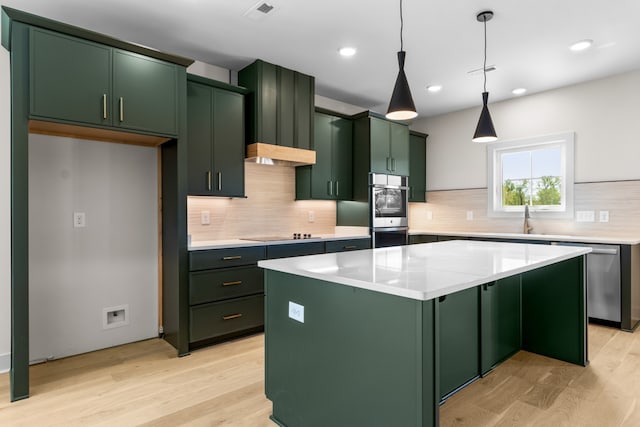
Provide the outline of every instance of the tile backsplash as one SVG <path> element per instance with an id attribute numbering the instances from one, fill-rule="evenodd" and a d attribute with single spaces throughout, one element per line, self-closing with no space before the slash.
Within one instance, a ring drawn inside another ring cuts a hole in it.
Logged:
<path id="1" fill-rule="evenodd" d="M 533 214 L 530 223 L 533 227 L 532 233 L 543 234 L 560 234 L 619 237 L 640 237 L 640 180 L 585 183 L 576 183 L 574 187 L 574 211 L 594 211 L 595 222 L 577 222 L 575 217 L 571 219 L 542 219 Z M 433 191 L 427 193 L 427 203 L 410 203 L 409 221 L 410 229 L 441 232 L 452 231 L 505 232 L 522 233 L 523 218 L 495 218 L 487 216 L 487 188 L 476 189 Z M 599 222 L 600 211 L 608 211 L 609 222 Z M 469 211 L 473 212 L 471 221 L 466 218 Z"/>
<path id="2" fill-rule="evenodd" d="M 235 239 L 261 236 L 282 235 L 288 236 L 293 233 L 327 234 L 334 233 L 336 222 L 336 203 L 332 201 L 295 201 L 295 168 L 288 166 L 261 165 L 247 162 L 245 166 L 245 198 L 188 197 L 188 230 L 193 242 L 201 241 Z M 209 212 L 209 225 L 201 225 L 201 215 L 204 210 Z"/>

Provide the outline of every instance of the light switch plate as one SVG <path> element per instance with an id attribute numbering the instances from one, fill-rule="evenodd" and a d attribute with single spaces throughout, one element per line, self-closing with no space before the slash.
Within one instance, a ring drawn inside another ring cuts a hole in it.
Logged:
<path id="1" fill-rule="evenodd" d="M 469 220 L 473 220 L 473 211 L 470 210 L 466 212 L 466 219 Z"/>
<path id="2" fill-rule="evenodd" d="M 308 221 L 309 223 L 313 223 L 315 220 L 315 215 L 314 211 L 308 211 Z"/>
<path id="3" fill-rule="evenodd" d="M 428 220 L 432 220 L 433 218 L 433 212 L 431 211 L 427 211 L 426 214 L 426 219 Z"/>
<path id="4" fill-rule="evenodd" d="M 576 214 L 576 221 L 579 222 L 594 222 L 595 220 L 595 211 L 577 211 Z"/>
<path id="5" fill-rule="evenodd" d="M 304 323 L 304 306 L 298 304 L 293 302 L 289 301 L 289 317 L 292 319 L 297 321 L 301 323 Z"/>

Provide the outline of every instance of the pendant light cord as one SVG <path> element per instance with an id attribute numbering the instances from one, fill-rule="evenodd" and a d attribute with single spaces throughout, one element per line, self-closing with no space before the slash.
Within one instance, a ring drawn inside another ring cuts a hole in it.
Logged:
<path id="1" fill-rule="evenodd" d="M 403 13 L 402 6 L 403 2 L 404 1 L 400 0 L 400 15 L 401 29 L 400 33 L 401 47 L 400 51 L 403 51 Z"/>
<path id="2" fill-rule="evenodd" d="M 483 20 L 484 26 L 484 60 L 483 64 L 484 88 L 484 92 L 486 92 L 486 72 L 487 52 L 487 41 L 486 20 L 486 16 Z"/>

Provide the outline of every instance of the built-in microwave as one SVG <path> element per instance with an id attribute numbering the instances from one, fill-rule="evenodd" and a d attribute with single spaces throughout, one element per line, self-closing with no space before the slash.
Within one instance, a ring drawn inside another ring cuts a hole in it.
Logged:
<path id="1" fill-rule="evenodd" d="M 370 183 L 371 223 L 372 228 L 408 227 L 408 177 L 404 176 L 370 173 Z"/>

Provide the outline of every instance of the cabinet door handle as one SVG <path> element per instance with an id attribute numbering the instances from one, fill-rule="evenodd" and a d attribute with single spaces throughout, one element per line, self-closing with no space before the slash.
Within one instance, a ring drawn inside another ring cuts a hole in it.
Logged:
<path id="1" fill-rule="evenodd" d="M 124 116 L 123 101 L 123 97 L 120 97 L 119 100 L 119 108 L 120 118 L 119 116 L 120 122 L 122 122 L 124 121 Z"/>
<path id="2" fill-rule="evenodd" d="M 339 196 L 339 181 L 335 181 L 335 195 L 338 196 Z"/>
<path id="3" fill-rule="evenodd" d="M 395 171 L 396 169 L 396 163 L 395 158 L 391 158 L 392 169 L 390 170 Z"/>
<path id="4" fill-rule="evenodd" d="M 221 172 L 218 172 L 217 175 L 217 182 L 218 180 L 217 186 L 217 190 L 221 192 L 222 186 L 221 176 L 222 176 Z"/>
<path id="5" fill-rule="evenodd" d="M 222 258 L 223 261 L 238 260 L 242 258 L 242 256 L 238 255 L 234 256 L 226 256 Z"/>
<path id="6" fill-rule="evenodd" d="M 346 250 L 352 250 L 357 249 L 357 246 L 353 245 L 347 245 L 349 246 L 344 246 L 343 249 Z"/>
<path id="7" fill-rule="evenodd" d="M 207 179 L 207 190 L 210 191 L 211 191 L 212 187 L 212 180 L 211 171 L 207 171 L 206 175 Z"/>
<path id="8" fill-rule="evenodd" d="M 390 166 L 390 159 L 388 156 L 386 159 L 386 169 L 389 171 L 391 171 Z"/>
<path id="9" fill-rule="evenodd" d="M 222 286 L 228 286 L 241 285 L 242 283 L 241 279 L 236 281 L 224 282 L 223 281 Z"/>
<path id="10" fill-rule="evenodd" d="M 107 119 L 107 95 L 105 94 L 103 94 L 102 100 L 103 102 L 103 106 L 102 104 L 103 110 L 103 119 Z"/>
<path id="11" fill-rule="evenodd" d="M 242 317 L 242 315 L 241 313 L 237 313 L 237 314 L 223 316 L 223 320 L 225 320 L 225 321 L 234 319 Z"/>
<path id="12" fill-rule="evenodd" d="M 327 189 L 328 195 L 332 196 L 333 194 L 333 188 L 332 181 L 327 181 Z"/>

